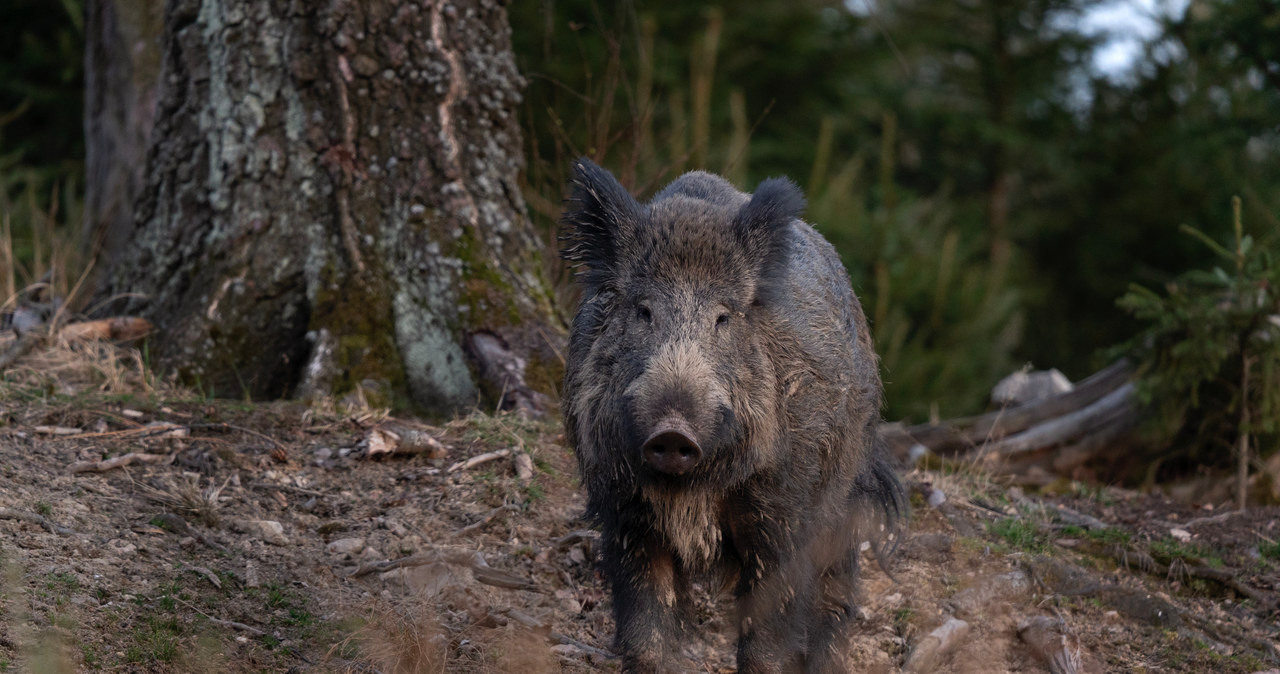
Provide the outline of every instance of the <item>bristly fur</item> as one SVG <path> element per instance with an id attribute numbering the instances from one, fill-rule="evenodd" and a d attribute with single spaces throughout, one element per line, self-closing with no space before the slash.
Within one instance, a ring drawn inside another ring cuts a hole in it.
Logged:
<path id="1" fill-rule="evenodd" d="M 733 227 L 760 274 L 757 289 L 756 302 L 772 302 L 779 289 L 779 277 L 784 273 L 788 254 L 790 222 L 800 217 L 806 208 L 807 202 L 798 187 L 788 178 L 770 178 L 761 182 L 747 204 L 740 209 L 733 222 Z"/>
<path id="2" fill-rule="evenodd" d="M 643 216 L 643 208 L 621 184 L 607 171 L 583 156 L 573 163 L 572 189 L 567 201 L 567 208 L 560 221 L 563 228 L 559 239 L 562 243 L 561 256 L 578 270 L 578 279 L 588 288 L 600 288 L 608 279 L 608 270 L 617 259 L 618 252 Z"/>
<path id="3" fill-rule="evenodd" d="M 672 670 L 684 630 L 693 623 L 690 578 L 715 571 L 732 580 L 739 612 L 738 667 L 743 674 L 783 671 L 828 674 L 846 671 L 839 650 L 852 628 L 861 544 L 869 540 L 878 556 L 896 543 L 897 520 L 906 510 L 904 492 L 875 437 L 882 394 L 877 362 L 864 313 L 833 247 L 800 218 L 806 203 L 797 186 L 783 178 L 766 180 L 749 196 L 719 176 L 697 171 L 682 175 L 642 206 L 607 172 L 585 159 L 577 161 L 564 223 L 562 257 L 578 267 L 584 293 L 572 326 L 562 402 L 567 441 L 574 448 L 587 494 L 587 514 L 601 530 L 601 569 L 610 582 L 623 672 L 634 673 Z M 675 474 L 646 457 L 650 441 L 674 427 L 682 429 L 697 456 Z"/>

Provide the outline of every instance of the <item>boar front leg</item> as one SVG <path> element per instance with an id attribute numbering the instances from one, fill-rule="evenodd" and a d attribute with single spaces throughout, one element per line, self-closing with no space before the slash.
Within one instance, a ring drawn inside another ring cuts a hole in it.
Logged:
<path id="1" fill-rule="evenodd" d="M 739 674 L 798 674 L 804 671 L 805 625 L 814 605 L 813 573 L 805 559 L 796 556 L 785 560 L 748 556 L 744 561 L 736 592 L 739 612 L 738 667 Z"/>
<path id="2" fill-rule="evenodd" d="M 613 609 L 617 629 L 615 648 L 622 660 L 622 671 L 630 674 L 654 674 L 670 671 L 690 615 L 688 584 L 682 569 L 672 552 L 655 539 L 637 540 L 637 535 L 616 532 L 605 537 L 604 570 L 612 585 Z"/>
<path id="3" fill-rule="evenodd" d="M 821 579 L 822 594 L 808 639 L 808 651 L 805 674 L 841 674 L 847 671 L 844 654 L 847 648 L 853 626 L 856 607 L 854 601 L 859 565 L 859 551 L 855 547 L 823 573 Z"/>

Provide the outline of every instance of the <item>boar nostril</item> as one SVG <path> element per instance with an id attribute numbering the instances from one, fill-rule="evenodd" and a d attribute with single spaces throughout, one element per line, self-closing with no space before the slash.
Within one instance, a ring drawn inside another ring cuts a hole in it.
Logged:
<path id="1" fill-rule="evenodd" d="M 643 460 L 660 472 L 676 475 L 684 474 L 694 467 L 702 458 L 702 450 L 693 436 L 692 430 L 688 423 L 679 417 L 668 417 L 657 424 L 654 431 L 641 447 Z"/>

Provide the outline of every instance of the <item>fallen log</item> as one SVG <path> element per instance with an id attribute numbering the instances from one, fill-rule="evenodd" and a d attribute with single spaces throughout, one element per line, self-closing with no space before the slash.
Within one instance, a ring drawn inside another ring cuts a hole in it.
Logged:
<path id="1" fill-rule="evenodd" d="M 916 425 L 884 424 L 880 433 L 882 441 L 901 459 L 911 459 L 922 448 L 949 460 L 980 460 L 991 470 L 1005 474 L 1031 476 L 1036 480 L 1052 479 L 1052 475 L 1070 475 L 1118 443 L 1130 439 L 1137 420 L 1138 409 L 1132 367 L 1122 359 L 1089 377 L 1070 391 L 1044 399 L 979 415 Z"/>
<path id="2" fill-rule="evenodd" d="M 1087 407 L 1128 382 L 1132 375 L 1132 368 L 1126 360 L 1116 362 L 1082 381 L 1071 391 L 1061 395 L 1015 407 L 1006 408 L 980 415 L 909 426 L 886 424 L 881 427 L 881 439 L 898 456 L 906 456 L 911 446 L 920 445 L 937 454 L 946 456 L 966 453 L 978 447 L 1027 430 L 1033 426 Z"/>

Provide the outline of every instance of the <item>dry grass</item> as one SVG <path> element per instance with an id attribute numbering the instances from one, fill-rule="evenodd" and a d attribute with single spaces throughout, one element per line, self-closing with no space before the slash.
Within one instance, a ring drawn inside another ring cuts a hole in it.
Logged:
<path id="1" fill-rule="evenodd" d="M 447 654 L 450 646 L 448 637 L 426 603 L 411 607 L 407 603 L 398 607 L 380 606 L 373 610 L 371 620 L 353 635 L 334 648 L 340 650 L 356 644 L 365 661 L 386 674 L 443 674 L 446 670 Z"/>

